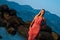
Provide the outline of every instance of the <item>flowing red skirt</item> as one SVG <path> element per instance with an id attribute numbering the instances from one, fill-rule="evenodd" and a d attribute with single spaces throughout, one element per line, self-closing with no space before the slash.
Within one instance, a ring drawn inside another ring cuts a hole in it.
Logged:
<path id="1" fill-rule="evenodd" d="M 28 36 L 28 40 L 35 40 L 35 39 L 39 32 L 41 27 L 40 24 L 41 26 L 41 22 L 42 20 L 41 19 L 37 19 L 36 21 L 35 19 L 35 22 L 32 27 L 29 28 Z"/>

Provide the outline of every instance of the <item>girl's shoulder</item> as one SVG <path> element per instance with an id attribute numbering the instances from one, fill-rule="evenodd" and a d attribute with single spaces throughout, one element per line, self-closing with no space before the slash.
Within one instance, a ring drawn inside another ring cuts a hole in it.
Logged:
<path id="1" fill-rule="evenodd" d="M 39 17 L 35 16 L 34 19 L 37 19 Z"/>

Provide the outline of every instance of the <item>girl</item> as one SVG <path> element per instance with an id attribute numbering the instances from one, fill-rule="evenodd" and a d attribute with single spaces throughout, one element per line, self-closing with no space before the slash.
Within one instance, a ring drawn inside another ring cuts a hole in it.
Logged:
<path id="1" fill-rule="evenodd" d="M 37 40 L 35 39 L 39 32 L 41 27 L 41 24 L 44 19 L 43 15 L 44 15 L 45 10 L 44 9 L 40 9 L 42 10 L 38 13 L 40 14 L 37 14 L 34 18 L 34 19 L 31 24 L 29 28 L 28 36 L 28 40 Z"/>

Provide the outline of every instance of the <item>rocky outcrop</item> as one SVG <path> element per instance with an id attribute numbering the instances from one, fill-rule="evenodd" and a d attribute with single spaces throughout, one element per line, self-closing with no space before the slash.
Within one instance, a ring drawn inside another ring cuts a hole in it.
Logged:
<path id="1" fill-rule="evenodd" d="M 11 9 L 6 5 L 0 5 L 0 26 L 1 26 L 5 27 L 8 33 L 14 35 L 18 32 L 18 33 L 23 35 L 23 36 L 27 38 L 28 36 L 29 26 L 31 22 L 31 20 L 30 22 L 29 20 L 25 22 L 21 19 L 23 18 L 17 17 L 16 12 L 16 10 L 12 9 Z M 47 25 L 46 24 L 45 28 L 43 24 L 39 33 L 36 38 L 38 40 L 52 40 L 56 37 L 53 36 L 52 29 Z M 56 35 L 58 35 L 57 33 Z M 54 38 L 53 39 L 53 37 L 54 37 Z"/>
<path id="2" fill-rule="evenodd" d="M 2 39 L 2 36 L 0 34 L 0 39 Z"/>

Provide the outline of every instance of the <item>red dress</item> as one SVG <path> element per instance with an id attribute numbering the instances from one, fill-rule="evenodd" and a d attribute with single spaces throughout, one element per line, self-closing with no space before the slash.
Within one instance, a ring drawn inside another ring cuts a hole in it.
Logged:
<path id="1" fill-rule="evenodd" d="M 31 28 L 29 28 L 28 36 L 29 34 L 28 39 L 29 40 L 35 40 L 35 38 L 38 34 L 40 30 L 41 26 L 40 26 L 42 21 L 42 17 L 36 17 L 34 23 Z"/>

